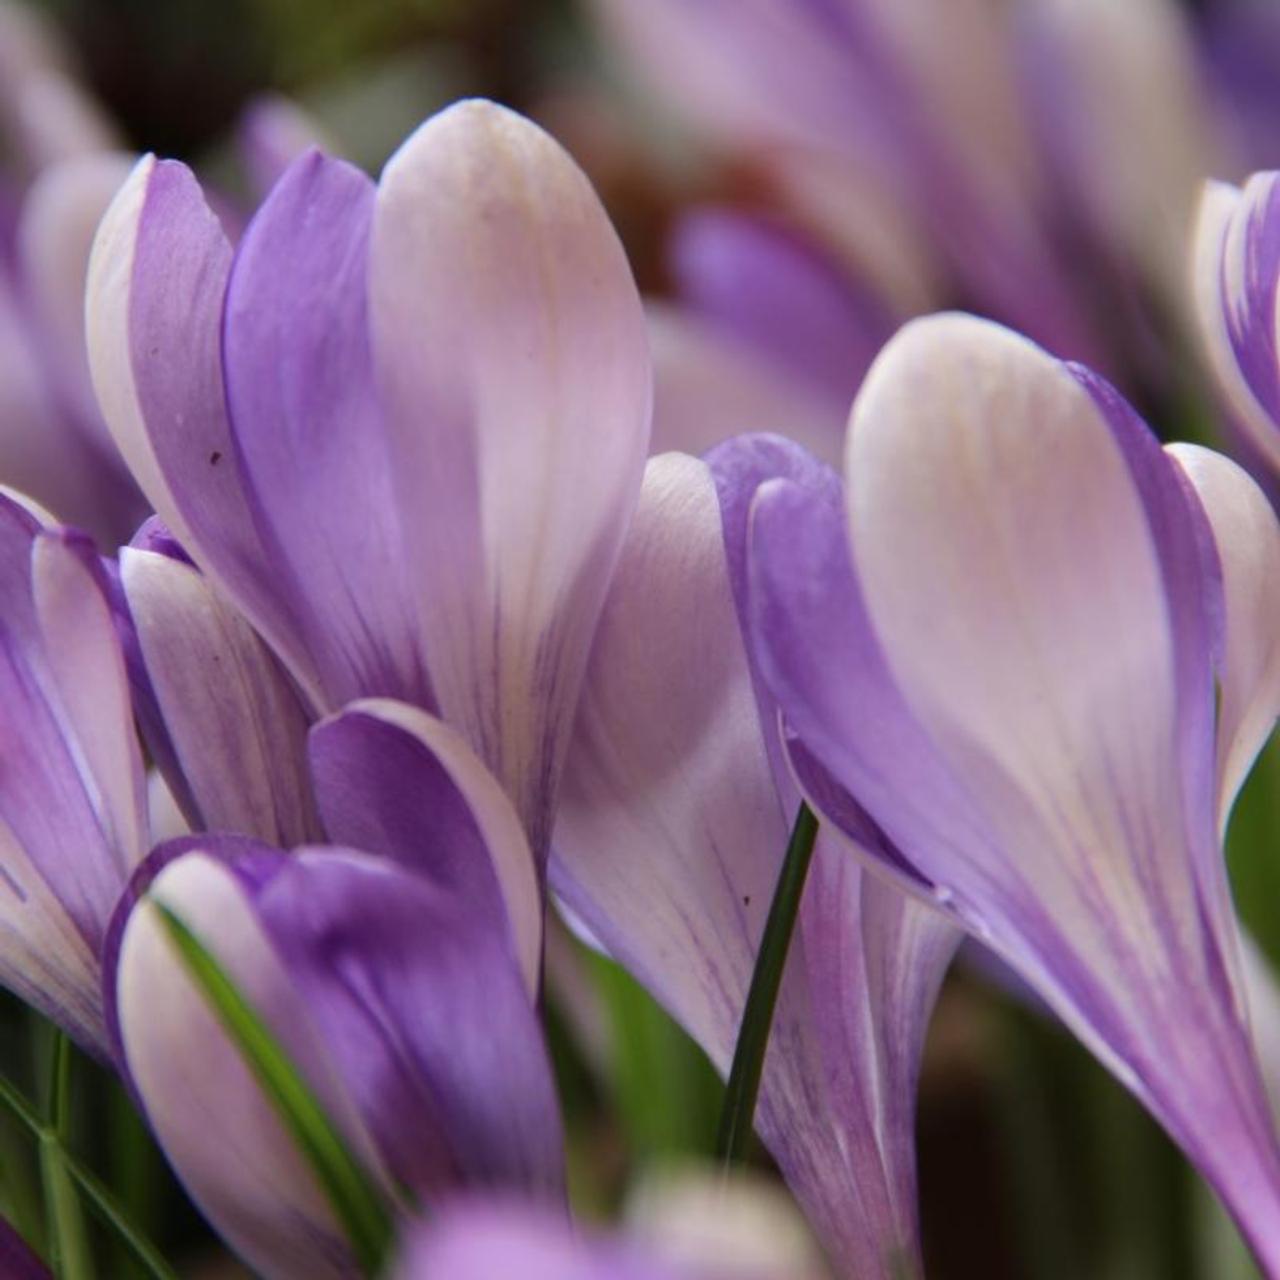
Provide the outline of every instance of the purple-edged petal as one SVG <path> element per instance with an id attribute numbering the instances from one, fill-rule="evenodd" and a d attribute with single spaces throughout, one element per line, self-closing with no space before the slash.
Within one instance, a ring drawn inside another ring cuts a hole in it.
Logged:
<path id="1" fill-rule="evenodd" d="M 180 842 L 178 858 L 162 848 L 145 863 L 136 882 L 137 905 L 124 901 L 113 923 L 104 983 L 117 1052 L 160 1144 L 197 1204 L 240 1255 L 265 1277 L 351 1277 L 355 1263 L 325 1196 L 241 1057 L 174 952 L 152 902 L 158 899 L 177 913 L 208 946 L 299 1067 L 358 1156 L 376 1168 L 373 1146 L 315 1019 L 254 906 L 253 871 L 269 876 L 284 855 L 248 842 L 206 837 Z"/>
<path id="2" fill-rule="evenodd" d="M 1224 602 L 1222 650 L 1218 674 L 1220 697 L 1218 712 L 1217 795 L 1219 827 L 1224 829 L 1235 798 L 1256 757 L 1269 738 L 1280 710 L 1280 531 L 1274 511 L 1256 482 L 1235 462 L 1206 448 L 1190 445 L 1174 445 L 1167 448 L 1195 490 L 1209 522 L 1221 567 Z"/>
<path id="3" fill-rule="evenodd" d="M 776 715 L 756 694 L 733 593 L 754 467 L 787 467 L 800 451 L 778 439 L 745 446 L 739 471 L 672 454 L 653 459 L 597 636 L 566 778 L 551 867 L 552 885 L 575 914 L 696 1038 L 722 1073 L 729 1066 L 759 940 L 799 797 L 775 757 Z M 766 1064 L 758 1123 L 762 1135 L 833 1257 L 853 1275 L 888 1276 L 917 1264 L 912 1113 L 918 1054 L 932 999 L 954 945 L 955 931 L 891 890 L 864 890 L 861 870 L 834 839 L 821 836 Z"/>
<path id="4" fill-rule="evenodd" d="M 1252 1053 L 1237 970 L 1235 930 L 1216 832 L 1213 708 L 1214 622 L 1220 589 L 1201 513 L 1174 465 L 1112 390 L 998 327 L 964 317 L 941 317 L 909 326 L 877 361 L 855 406 L 848 447 L 848 537 L 830 498 L 785 485 L 762 490 L 754 517 L 754 632 L 766 677 L 805 747 L 865 808 L 937 898 L 1026 977 L 1104 1062 L 1149 1106 L 1216 1186 L 1264 1259 L 1275 1260 L 1266 1230 L 1280 1193 L 1280 1163 Z M 920 888 L 886 861 L 881 868 Z"/>
<path id="5" fill-rule="evenodd" d="M 388 700 L 368 700 L 352 704 L 311 731 L 309 751 L 317 802 L 329 837 L 334 841 L 394 859 L 469 902 L 478 911 L 486 901 L 510 926 L 515 954 L 531 994 L 537 992 L 542 967 L 543 907 L 534 860 L 521 824 L 506 793 L 456 732 L 420 709 Z"/>
<path id="6" fill-rule="evenodd" d="M 1273 173 L 1255 174 L 1242 190 L 1216 181 L 1205 186 L 1195 227 L 1192 262 L 1192 286 L 1202 342 L 1219 389 L 1234 422 L 1273 470 L 1280 469 L 1280 350 L 1277 345 L 1278 307 L 1277 289 L 1280 284 L 1280 177 Z"/>
<path id="7" fill-rule="evenodd" d="M 374 354 L 387 412 L 408 560 L 415 567 L 427 661 L 440 712 L 462 731 L 514 798 L 536 854 L 544 856 L 554 795 L 592 634 L 612 567 L 636 497 L 649 437 L 650 371 L 643 314 L 623 250 L 585 176 L 539 128 L 494 104 L 466 101 L 428 120 L 391 158 L 380 181 L 373 222 L 369 292 Z"/>
<path id="8" fill-rule="evenodd" d="M 291 668 L 308 695 L 320 706 L 324 701 L 317 660 L 310 651 L 299 610 L 306 604 L 274 570 L 274 551 L 261 532 L 261 513 L 245 482 L 227 413 L 222 366 L 221 320 L 232 253 L 219 220 L 206 203 L 195 177 L 181 164 L 144 157 L 114 200 L 99 229 L 91 258 L 86 293 L 86 326 L 91 369 L 99 405 L 131 473 L 158 514 L 205 572 L 245 613 Z"/>
<path id="9" fill-rule="evenodd" d="M 402 550 L 391 458 L 373 380 L 366 301 L 366 280 L 375 187 L 362 172 L 313 150 L 293 165 L 254 217 L 238 247 L 227 288 L 223 343 L 227 399 L 240 472 L 255 502 L 276 588 L 295 600 L 303 639 L 319 672 L 328 710 L 360 696 L 387 695 L 430 706 L 432 700 L 416 633 L 420 566 Z"/>
<path id="10" fill-rule="evenodd" d="M 306 763 L 307 712 L 284 670 L 242 616 L 224 601 L 197 568 L 171 556 L 131 547 L 121 550 L 120 573 L 131 626 L 158 723 L 141 715 L 150 742 L 163 735 L 152 755 L 168 770 L 175 795 L 186 804 L 188 821 L 197 829 L 233 831 L 276 844 L 294 845 L 320 836 Z"/>
<path id="11" fill-rule="evenodd" d="M 428 1199 L 457 1186 L 492 1186 L 555 1197 L 563 1175 L 559 1119 L 549 1065 L 537 1020 L 503 937 L 484 914 L 386 860 L 327 846 L 284 853 L 243 840 L 196 837 L 158 851 L 115 919 L 107 982 L 122 1059 L 164 1148 L 196 1200 L 247 1261 L 268 1276 L 351 1274 L 352 1263 L 321 1194 L 243 1064 L 170 949 L 151 902 L 159 898 L 188 922 L 257 1008 L 324 1102 L 358 1155 L 392 1187 Z"/>
<path id="12" fill-rule="evenodd" d="M 123 663 L 93 556 L 80 535 L 40 532 L 31 517 L 15 504 L 0 499 L 0 733 L 4 767 L 0 771 L 0 922 L 0 982 L 51 1017 L 94 1053 L 104 1048 L 98 963 L 105 926 L 131 866 L 147 847 L 141 764 L 133 734 Z"/>

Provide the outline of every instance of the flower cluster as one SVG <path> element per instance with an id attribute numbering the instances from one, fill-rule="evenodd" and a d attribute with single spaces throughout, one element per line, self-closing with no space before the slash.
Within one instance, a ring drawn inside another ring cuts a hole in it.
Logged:
<path id="1" fill-rule="evenodd" d="M 1047 345 L 986 318 L 942 311 L 894 329 L 894 310 L 836 287 L 796 242 L 710 213 L 684 233 L 790 278 L 788 304 L 829 318 L 843 358 L 862 340 L 867 366 L 838 452 L 802 431 L 732 435 L 705 452 L 653 452 L 650 327 L 623 248 L 585 174 L 538 125 L 483 99 L 457 102 L 421 124 L 374 180 L 298 136 L 306 122 L 284 113 L 256 159 L 266 195 L 249 217 L 225 207 L 184 163 L 86 150 L 36 178 L 16 241 L 34 289 L 0 299 L 0 318 L 45 352 L 26 383 L 65 449 L 0 495 L 0 982 L 118 1076 L 195 1204 L 232 1250 L 262 1277 L 490 1280 L 894 1280 L 924 1276 L 914 1130 L 925 1038 L 944 976 L 965 936 L 997 958 L 1141 1102 L 1214 1188 L 1266 1275 L 1280 1278 L 1280 1142 L 1253 1025 L 1275 995 L 1242 940 L 1222 849 L 1231 806 L 1280 713 L 1280 526 L 1261 485 L 1224 454 L 1159 440 L 1102 372 L 1058 358 L 1079 332 L 1062 257 L 1039 246 L 1022 204 L 992 198 L 996 172 L 923 124 L 904 82 L 869 79 L 912 163 L 873 149 L 885 191 L 936 176 L 934 245 L 968 288 Z M 728 1079 L 726 1150 L 754 1126 L 805 1219 L 752 1185 L 690 1185 L 612 1232 L 573 1225 L 560 1091 L 542 1014 L 557 985 L 552 944 L 564 926 L 634 976 Z M 1194 315 L 1228 413 L 1271 479 L 1280 467 L 1280 176 L 1205 194 L 1194 243 Z M 812 136 L 871 38 L 840 5 L 753 3 L 731 32 L 737 60 L 696 103 L 722 130 L 777 129 L 795 193 L 867 159 L 872 139 Z M 795 115 L 756 120 L 736 73 L 765 67 L 780 32 L 804 39 L 824 78 L 783 86 Z M 633 42 L 720 7 L 612 4 Z M 0 1237 L 4 1275 L 48 1274 L 8 1228 Z M 1141 269 L 1170 289 L 1165 246 Z M 1020 262 L 1050 263 L 1032 299 Z"/>

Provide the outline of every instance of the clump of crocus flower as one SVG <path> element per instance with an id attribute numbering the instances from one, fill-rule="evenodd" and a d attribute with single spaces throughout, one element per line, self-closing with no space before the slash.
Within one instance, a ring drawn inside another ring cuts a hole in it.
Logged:
<path id="1" fill-rule="evenodd" d="M 220 217 L 192 170 L 174 160 L 94 158 L 112 193 L 84 264 L 84 314 L 59 342 L 128 498 L 155 511 L 111 557 L 29 495 L 0 496 L 0 825 L 0 982 L 60 1028 L 51 1061 L 65 1065 L 71 1040 L 117 1074 L 191 1199 L 230 1248 L 263 1277 L 554 1277 L 558 1280 L 908 1280 L 925 1275 L 915 1142 L 916 1100 L 930 1018 L 962 936 L 989 950 L 1136 1096 L 1214 1188 L 1267 1275 L 1280 1277 L 1280 1149 L 1252 1023 L 1266 989 L 1243 947 L 1222 849 L 1230 807 L 1280 712 L 1280 526 L 1259 484 L 1228 458 L 1196 445 L 1163 446 L 1105 378 L 991 321 L 951 312 L 890 330 L 889 313 L 825 275 L 809 248 L 771 223 L 706 222 L 684 233 L 699 272 L 729 243 L 707 303 L 746 336 L 816 308 L 829 318 L 830 349 L 784 343 L 791 365 L 826 377 L 849 348 L 870 368 L 853 404 L 839 473 L 829 439 L 741 433 L 703 454 L 652 451 L 649 329 L 625 253 L 585 175 L 551 137 L 515 112 L 478 99 L 449 106 L 413 132 L 374 180 L 300 139 L 292 115 L 263 144 L 264 201 L 241 230 Z M 647 988 L 727 1080 L 718 1151 L 731 1174 L 757 1131 L 796 1205 L 751 1200 L 743 1184 L 686 1183 L 666 1209 L 610 1229 L 575 1222 L 582 1191 L 567 1153 L 562 1061 L 546 1024 L 564 994 L 548 947 L 566 926 Z M 1280 210 L 1266 177 L 1207 195 L 1196 254 L 1197 303 L 1213 366 L 1243 432 L 1273 461 L 1280 400 L 1275 331 Z M 55 1267 L 84 1255 L 79 1193 L 155 1276 L 168 1265 L 64 1146 L 58 1088 L 47 1119 L 6 1085 L 3 1099 L 42 1139 Z M 907 111 L 898 126 L 964 213 L 944 245 L 953 270 L 993 226 L 1027 230 L 1021 204 L 987 205 L 982 188 Z M 1001 258 L 967 264 L 972 288 L 1001 292 L 1033 244 L 1011 233 Z M 154 840 L 145 763 L 156 766 L 183 834 Z M 860 43 L 847 25 L 816 62 L 841 86 Z M 733 291 L 738 255 L 766 263 L 767 298 Z M 0 1257 L 15 1275 L 41 1275 L 41 1260 L 6 1230 Z M 737 52 L 761 54 L 752 17 Z"/>

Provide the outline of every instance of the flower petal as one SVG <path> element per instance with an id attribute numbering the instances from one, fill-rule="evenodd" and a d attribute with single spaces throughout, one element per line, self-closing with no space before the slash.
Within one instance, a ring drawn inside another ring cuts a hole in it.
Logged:
<path id="1" fill-rule="evenodd" d="M 259 531 L 263 520 L 242 473 L 226 409 L 222 367 L 221 321 L 232 252 L 218 219 L 206 203 L 194 175 L 182 164 L 144 157 L 113 202 L 99 228 L 90 263 L 86 295 L 86 325 L 91 370 L 100 407 L 129 469 L 159 516 L 219 589 L 237 603 L 290 667 L 308 695 L 322 705 L 321 681 L 298 620 L 298 598 L 274 571 L 274 557 Z"/>
<path id="2" fill-rule="evenodd" d="M 124 548 L 119 561 L 130 621 L 167 745 L 155 758 L 178 775 L 171 784 L 190 810 L 186 818 L 196 829 L 233 831 L 276 844 L 293 845 L 320 836 L 306 763 L 307 715 L 288 676 L 245 620 L 219 596 L 195 567 L 171 556 L 135 548 Z"/>
<path id="3" fill-rule="evenodd" d="M 510 924 L 516 956 L 531 994 L 537 991 L 541 976 L 543 907 L 534 861 L 521 825 L 505 793 L 456 732 L 437 719 L 414 707 L 388 700 L 366 700 L 352 704 L 311 731 L 309 751 L 318 802 L 326 830 L 333 841 L 392 858 L 473 904 L 492 900 Z"/>
<path id="4" fill-rule="evenodd" d="M 1238 426 L 1273 469 L 1280 469 L 1280 358 L 1277 351 L 1277 284 L 1280 280 L 1280 175 L 1256 174 L 1242 191 L 1223 183 L 1209 182 L 1204 188 L 1194 230 L 1192 283 L 1202 342 L 1220 391 Z"/>
<path id="5" fill-rule="evenodd" d="M 771 702 L 758 700 L 735 606 L 735 565 L 741 555 L 753 468 L 818 467 L 783 440 L 731 442 L 713 466 L 674 454 L 653 458 L 596 639 L 566 779 L 551 868 L 552 885 L 576 915 L 696 1038 L 722 1073 L 729 1068 L 759 940 L 799 797 L 774 756 L 775 719 Z M 955 930 L 889 890 L 863 892 L 862 872 L 837 841 L 820 836 L 766 1063 L 758 1117 L 759 1130 L 829 1250 L 853 1274 L 886 1277 L 914 1253 L 916 1232 L 912 1110 L 919 1048 L 936 988 L 954 947 Z M 871 902 L 884 918 L 869 930 L 862 917 Z"/>
<path id="6" fill-rule="evenodd" d="M 40 532 L 31 517 L 16 504 L 0 498 L 0 691 L 5 745 L 0 780 L 0 982 L 59 1023 L 91 1052 L 102 1053 L 104 1042 L 97 965 L 104 928 L 132 863 L 147 843 L 141 773 L 118 646 L 93 559 L 81 536 Z"/>
<path id="7" fill-rule="evenodd" d="M 537 856 L 544 857 L 552 806 L 588 649 L 610 573 L 636 497 L 648 443 L 651 387 L 643 313 L 622 249 L 585 177 L 554 142 L 532 124 L 493 104 L 465 101 L 430 119 L 388 161 L 378 192 L 372 234 L 370 300 L 375 360 L 389 418 L 401 511 L 407 523 L 406 558 L 417 570 L 428 666 L 443 718 L 458 726 L 513 796 Z"/>
<path id="8" fill-rule="evenodd" d="M 253 218 L 236 252 L 227 290 L 223 340 L 227 399 L 241 477 L 255 498 L 264 540 L 272 555 L 270 570 L 296 603 L 298 637 L 319 670 L 328 710 L 359 696 L 388 695 L 431 706 L 431 695 L 416 635 L 416 563 L 403 555 L 386 435 L 373 383 L 366 304 L 367 270 L 374 191 L 371 181 L 356 169 L 312 150 L 291 167 Z"/>
<path id="9" fill-rule="evenodd" d="M 1232 460 L 1203 447 L 1181 444 L 1167 447 L 1195 490 L 1209 522 L 1221 564 L 1225 604 L 1224 649 L 1219 670 L 1220 702 L 1218 714 L 1217 796 L 1219 829 L 1225 829 L 1231 806 L 1259 751 L 1269 738 L 1280 710 L 1280 530 L 1273 509 L 1254 480 Z"/>
<path id="10" fill-rule="evenodd" d="M 104 977 L 108 1014 L 117 1053 L 156 1136 L 193 1199 L 239 1254 L 266 1277 L 351 1277 L 355 1265 L 327 1199 L 234 1045 L 174 952 L 153 902 L 164 902 L 198 935 L 265 1021 L 320 1098 L 357 1155 L 377 1167 L 368 1135 L 331 1057 L 322 1032 L 254 906 L 252 874 L 268 875 L 285 856 L 262 846 L 229 838 L 197 837 L 162 847 L 145 862 L 112 922 Z"/>

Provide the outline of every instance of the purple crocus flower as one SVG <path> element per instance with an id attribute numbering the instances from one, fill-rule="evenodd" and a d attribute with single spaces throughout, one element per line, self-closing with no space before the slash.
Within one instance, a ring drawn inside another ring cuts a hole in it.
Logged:
<path id="1" fill-rule="evenodd" d="M 1000 327 L 965 316 L 941 316 L 910 324 L 879 357 L 854 407 L 846 450 L 847 486 L 772 482 L 758 493 L 752 527 L 752 625 L 759 663 L 793 733 L 791 759 L 820 810 L 856 835 L 869 813 L 895 852 L 860 844 L 880 872 L 970 930 L 1021 974 L 1116 1076 L 1149 1108 L 1218 1190 L 1270 1275 L 1280 1274 L 1280 1155 L 1249 1029 L 1234 917 L 1218 835 L 1232 794 L 1276 718 L 1277 526 L 1252 482 L 1236 465 L 1207 451 L 1170 456 L 1110 386 Z M 1215 717 L 1215 680 L 1224 692 Z"/>
<path id="2" fill-rule="evenodd" d="M 352 167 L 313 152 L 294 164 L 258 212 L 233 253 L 188 169 L 144 158 L 106 217 L 95 248 L 87 297 L 91 362 L 104 415 L 142 490 L 212 584 L 246 615 L 291 671 L 315 712 L 329 712 L 360 696 L 392 696 L 439 712 L 461 730 L 511 793 L 541 855 L 581 677 L 602 597 L 638 490 L 649 431 L 650 373 L 642 311 L 623 251 L 586 179 L 557 145 L 528 121 L 487 102 L 462 102 L 427 121 L 390 160 L 377 187 Z"/>
<path id="3" fill-rule="evenodd" d="M 778 476 L 813 485 L 827 471 L 796 446 L 774 436 L 730 441 L 701 461 L 676 453 L 652 459 L 593 650 L 553 844 L 552 886 L 586 927 L 688 1030 L 723 1074 L 730 1065 L 761 933 L 800 798 L 784 762 L 775 703 L 758 679 L 743 634 L 748 503 L 761 481 Z M 900 892 L 863 874 L 834 829 L 820 835 L 766 1060 L 758 1118 L 759 1130 L 842 1275 L 871 1279 L 919 1272 L 914 1143 L 915 1088 L 928 1016 L 959 934 L 954 926 Z M 858 838 L 879 839 L 869 822 Z"/>
<path id="4" fill-rule="evenodd" d="M 490 1280 L 509 1276 L 529 1280 L 819 1280 L 825 1274 L 793 1216 L 750 1183 L 722 1182 L 690 1174 L 649 1196 L 659 1204 L 611 1235 L 575 1229 L 563 1218 L 519 1202 L 496 1199 L 455 1199 L 408 1231 L 393 1280 L 430 1280 L 443 1275 L 453 1280 Z M 695 1230 L 689 1223 L 694 1212 L 699 1216 Z"/>
<path id="5" fill-rule="evenodd" d="M 115 1053 L 159 1140 L 192 1196 L 235 1249 L 264 1277 L 351 1276 L 356 1263 L 320 1187 L 217 1019 L 173 953 L 154 904 L 168 905 L 200 937 L 270 1026 L 355 1151 L 396 1204 L 468 1187 L 500 1189 L 556 1204 L 563 1198 L 562 1138 L 554 1084 L 534 1005 L 541 919 L 534 860 L 511 803 L 456 733 L 412 707 L 368 703 L 325 723 L 312 734 L 316 792 L 330 838 L 362 840 L 359 852 L 340 843 L 286 852 L 239 836 L 192 836 L 160 847 L 142 864 L 115 916 L 108 939 L 105 989 Z"/>
<path id="6" fill-rule="evenodd" d="M 99 963 L 106 923 L 131 869 L 148 845 L 142 765 L 134 734 L 125 669 L 96 552 L 83 534 L 42 525 L 28 510 L 0 496 L 0 632 L 5 656 L 0 664 L 0 759 L 0 830 L 3 847 L 0 868 L 0 982 L 55 1021 L 92 1053 L 103 1053 L 106 1041 L 101 1009 Z"/>

